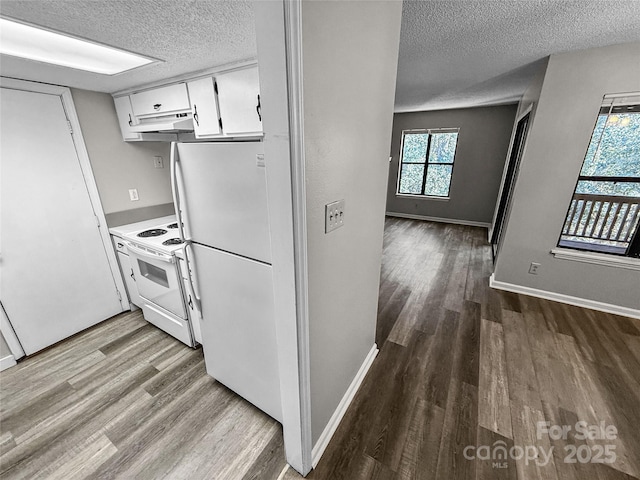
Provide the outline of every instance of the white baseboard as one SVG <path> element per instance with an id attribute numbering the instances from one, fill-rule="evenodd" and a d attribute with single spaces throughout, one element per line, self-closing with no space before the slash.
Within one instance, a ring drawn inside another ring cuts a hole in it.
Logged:
<path id="1" fill-rule="evenodd" d="M 5 357 L 0 359 L 0 371 L 3 371 L 7 369 L 16 365 L 17 363 L 13 355 L 9 355 Z"/>
<path id="2" fill-rule="evenodd" d="M 291 466 L 287 463 L 283 468 L 281 472 L 277 478 L 277 480 L 282 480 L 284 479 L 286 474 L 290 467 Z"/>
<path id="3" fill-rule="evenodd" d="M 360 386 L 379 351 L 375 342 L 371 349 L 353 380 L 329 421 L 313 449 L 312 450 L 312 462 L 313 468 L 315 468 L 334 434 Z"/>
<path id="4" fill-rule="evenodd" d="M 420 215 L 410 214 L 395 212 L 386 212 L 386 216 L 411 219 L 428 221 L 454 224 L 487 228 L 487 229 L 491 227 L 491 224 L 486 222 L 479 222 L 466 220 L 452 219 L 437 217 L 433 217 Z"/>
<path id="5" fill-rule="evenodd" d="M 633 318 L 640 319 L 640 310 L 606 303 L 563 294 L 533 288 L 509 283 L 495 280 L 493 273 L 490 277 L 490 287 L 493 288 L 536 297 L 581 307 L 614 314 Z"/>

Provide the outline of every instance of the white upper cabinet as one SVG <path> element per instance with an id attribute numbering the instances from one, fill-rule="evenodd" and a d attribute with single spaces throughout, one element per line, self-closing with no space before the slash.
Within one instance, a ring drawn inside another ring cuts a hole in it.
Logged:
<path id="1" fill-rule="evenodd" d="M 140 140 L 141 136 L 140 134 L 131 131 L 131 126 L 136 125 L 138 120 L 134 116 L 129 96 L 126 95 L 121 97 L 115 97 L 114 101 L 117 118 L 119 123 L 123 138 L 125 141 Z"/>
<path id="2" fill-rule="evenodd" d="M 135 93 L 130 96 L 132 108 L 135 115 L 140 117 L 147 116 L 154 116 L 179 112 L 189 111 L 190 107 L 186 84 L 181 83 Z"/>
<path id="3" fill-rule="evenodd" d="M 214 80 L 211 76 L 204 78 L 187 82 L 187 86 L 188 90 L 193 120 L 194 131 L 196 138 L 204 138 L 212 136 L 217 136 L 221 134 L 220 124 L 219 119 L 218 104 L 215 91 Z"/>
<path id="4" fill-rule="evenodd" d="M 222 121 L 222 130 L 225 135 L 248 134 L 262 133 L 259 81 L 257 65 L 252 67 L 216 75 L 219 108 Z"/>
<path id="5" fill-rule="evenodd" d="M 210 76 L 183 80 L 179 82 L 114 97 L 116 111 L 124 141 L 171 141 L 181 139 L 182 133 L 194 131 L 195 138 L 225 139 L 235 137 L 260 137 L 263 133 L 261 112 L 258 67 L 254 65 L 223 73 L 211 73 Z"/>

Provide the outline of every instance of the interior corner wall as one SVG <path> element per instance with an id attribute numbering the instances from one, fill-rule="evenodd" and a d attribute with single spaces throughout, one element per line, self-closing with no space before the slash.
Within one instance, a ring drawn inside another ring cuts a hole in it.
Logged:
<path id="1" fill-rule="evenodd" d="M 392 160 L 390 166 L 387 191 L 387 212 L 422 216 L 479 223 L 490 223 L 493 215 L 517 107 L 513 105 L 405 113 L 395 113 L 394 118 L 391 151 Z M 456 151 L 449 199 L 435 199 L 423 197 L 400 196 L 396 194 L 403 130 L 437 128 L 448 128 L 460 127 Z"/>
<path id="2" fill-rule="evenodd" d="M 535 114 L 528 135 L 506 227 L 494 274 L 495 280 L 517 285 L 633 309 L 640 309 L 640 284 L 638 272 L 634 270 L 557 259 L 549 253 L 556 246 L 604 94 L 640 91 L 640 43 L 632 43 L 554 55 L 550 56 Z M 541 264 L 538 275 L 527 274 L 531 261 Z"/>
<path id="3" fill-rule="evenodd" d="M 109 94 L 71 88 L 72 96 L 105 214 L 124 211 L 165 204 L 173 202 L 171 189 L 169 164 L 170 144 L 163 142 L 124 142 L 117 119 L 113 99 Z M 154 166 L 154 156 L 163 156 L 164 168 L 158 170 Z M 136 188 L 138 192 L 139 201 L 130 201 L 128 190 Z"/>
<path id="4" fill-rule="evenodd" d="M 302 2 L 302 48 L 307 229 L 312 440 L 315 445 L 375 343 L 376 317 L 384 224 L 385 196 L 388 172 L 388 151 L 391 134 L 402 2 L 355 2 Z M 345 222 L 341 227 L 325 235 L 325 203 L 345 199 Z"/>

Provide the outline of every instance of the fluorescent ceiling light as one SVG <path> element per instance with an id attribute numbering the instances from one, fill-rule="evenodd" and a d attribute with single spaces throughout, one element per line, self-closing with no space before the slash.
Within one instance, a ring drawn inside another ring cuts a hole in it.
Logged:
<path id="1" fill-rule="evenodd" d="M 158 61 L 153 59 L 104 45 L 14 21 L 4 18 L 0 18 L 0 53 L 8 55 L 106 75 L 113 75 Z"/>

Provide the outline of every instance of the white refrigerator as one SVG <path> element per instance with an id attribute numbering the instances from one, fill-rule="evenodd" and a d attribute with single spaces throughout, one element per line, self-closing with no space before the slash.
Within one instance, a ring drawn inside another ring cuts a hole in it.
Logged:
<path id="1" fill-rule="evenodd" d="M 202 344 L 208 374 L 277 420 L 282 420 L 273 299 L 273 287 L 266 182 L 262 141 L 227 143 L 173 143 L 171 154 L 172 185 L 180 233 L 187 244 L 186 253 L 190 277 L 201 307 Z"/>

